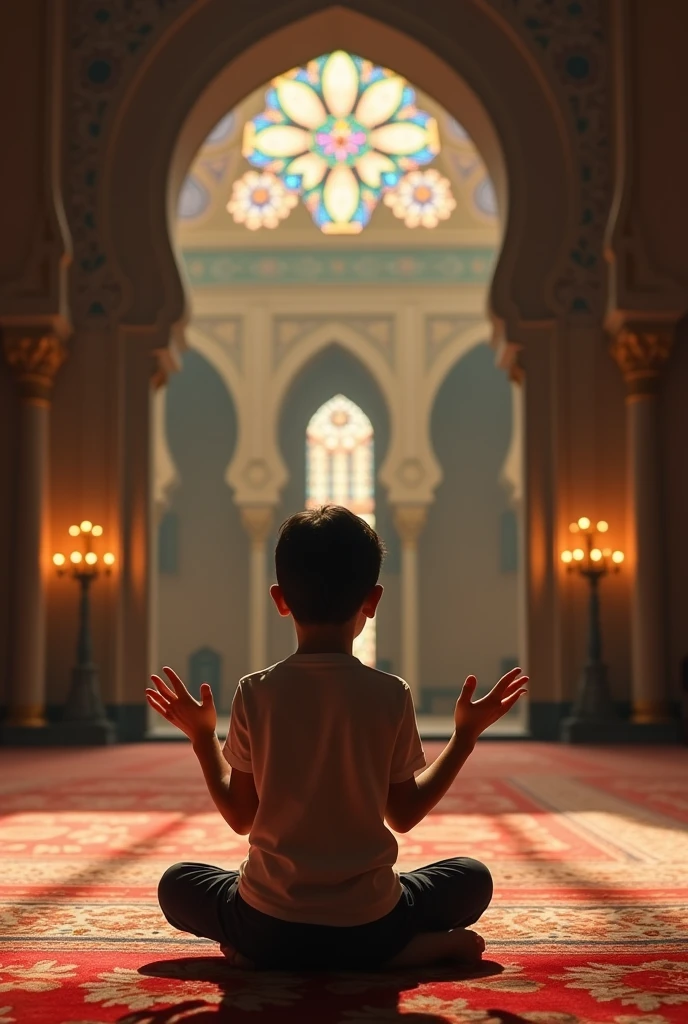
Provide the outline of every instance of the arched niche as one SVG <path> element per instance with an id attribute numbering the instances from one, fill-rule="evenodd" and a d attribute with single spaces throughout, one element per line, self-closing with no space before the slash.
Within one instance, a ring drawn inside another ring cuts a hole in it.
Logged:
<path id="1" fill-rule="evenodd" d="M 548 319 L 557 311 L 552 289 L 575 223 L 577 202 L 573 159 L 562 110 L 536 62 L 504 18 L 478 2 L 457 4 L 443 13 L 430 7 L 420 17 L 404 6 L 369 0 L 365 14 L 346 6 L 324 6 L 316 0 L 295 5 L 277 4 L 273 10 L 228 7 L 223 0 L 208 0 L 175 21 L 142 63 L 119 106 L 107 150 L 101 209 L 107 243 L 123 278 L 124 302 L 120 312 L 122 323 L 176 323 L 185 317 L 185 293 L 171 237 L 178 193 L 195 152 L 216 122 L 242 98 L 278 73 L 339 46 L 397 70 L 443 105 L 473 136 L 495 184 L 506 233 L 491 292 L 492 312 L 504 322 L 509 340 L 517 340 L 521 322 Z"/>
<path id="2" fill-rule="evenodd" d="M 509 382 L 494 364 L 494 355 L 485 343 L 466 347 L 445 376 L 436 396 L 431 417 L 432 446 L 441 465 L 443 477 L 429 510 L 427 525 L 419 540 L 419 603 L 421 679 L 428 690 L 440 696 L 443 688 L 456 695 L 456 683 L 470 673 L 476 673 L 482 693 L 500 677 L 501 662 L 520 655 L 518 629 L 519 567 L 513 563 L 512 537 L 504 538 L 504 514 L 514 517 L 500 479 L 512 432 L 512 396 Z"/>
<path id="3" fill-rule="evenodd" d="M 204 351 L 192 347 L 182 354 L 180 372 L 172 376 L 166 389 L 164 429 L 168 448 L 179 478 L 161 524 L 159 556 L 154 592 L 154 609 L 157 664 L 170 664 L 185 674 L 195 652 L 216 652 L 218 663 L 216 676 L 206 679 L 217 687 L 218 707 L 228 712 L 236 683 L 246 670 L 248 623 L 246 600 L 249 564 L 247 539 L 230 489 L 225 480 L 226 469 L 236 449 L 239 425 L 238 411 L 221 369 Z M 171 532 L 175 552 L 162 552 L 166 527 L 171 518 L 174 528 Z M 159 724 L 151 714 L 150 724 Z"/>

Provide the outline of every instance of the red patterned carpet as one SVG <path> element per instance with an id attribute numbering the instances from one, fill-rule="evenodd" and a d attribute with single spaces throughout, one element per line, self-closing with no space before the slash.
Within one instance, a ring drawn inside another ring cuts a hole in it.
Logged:
<path id="1" fill-rule="evenodd" d="M 152 744 L 91 751 L 0 751 L 0 1024 L 221 1024 L 265 1021 L 273 1024 L 383 1024 L 400 1019 L 410 1024 L 686 1024 L 688 1015 L 688 749 L 587 749 L 507 742 L 481 744 L 435 813 L 399 841 L 401 869 L 461 853 L 485 859 L 496 880 L 495 900 L 479 926 L 488 944 L 482 971 L 466 974 L 450 968 L 393 974 L 242 972 L 231 969 L 211 944 L 173 931 L 161 916 L 154 896 L 157 879 L 168 864 L 184 858 L 236 866 L 246 851 L 247 839 L 233 834 L 213 809 L 187 744 Z M 440 744 L 426 743 L 429 760 L 439 752 Z"/>

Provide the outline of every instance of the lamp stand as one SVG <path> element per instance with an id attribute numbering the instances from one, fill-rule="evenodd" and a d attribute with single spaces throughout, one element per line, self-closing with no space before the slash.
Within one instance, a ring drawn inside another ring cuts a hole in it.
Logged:
<path id="1" fill-rule="evenodd" d="M 587 657 L 580 679 L 571 715 L 562 721 L 560 731 L 560 740 L 573 744 L 639 743 L 676 742 L 678 738 L 676 723 L 653 723 L 647 727 L 619 718 L 610 694 L 606 665 L 602 659 L 599 587 L 601 579 L 606 574 L 604 570 L 582 570 L 590 585 L 589 597 Z"/>
<path id="2" fill-rule="evenodd" d="M 92 744 L 96 745 L 113 743 L 115 739 L 115 724 L 107 719 L 100 692 L 98 669 L 93 660 L 91 630 L 90 601 L 90 585 L 95 575 L 91 573 L 77 573 L 76 577 L 80 586 L 79 623 L 76 664 L 73 669 L 70 692 L 65 706 L 64 717 L 59 726 L 65 742 L 87 745 Z"/>

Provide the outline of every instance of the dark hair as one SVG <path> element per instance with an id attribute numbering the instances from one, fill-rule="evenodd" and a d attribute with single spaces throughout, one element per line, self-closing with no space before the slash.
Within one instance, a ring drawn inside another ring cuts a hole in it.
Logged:
<path id="1" fill-rule="evenodd" d="M 299 512 L 287 519 L 281 526 L 275 553 L 276 577 L 286 602 L 295 620 L 302 624 L 344 623 L 353 617 L 377 583 L 385 550 L 383 542 L 372 528 L 353 512 L 341 506 L 327 505 Z"/>

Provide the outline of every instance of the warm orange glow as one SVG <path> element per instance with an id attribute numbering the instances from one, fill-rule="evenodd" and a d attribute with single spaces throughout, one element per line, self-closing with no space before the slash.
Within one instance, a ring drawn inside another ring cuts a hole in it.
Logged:
<path id="1" fill-rule="evenodd" d="M 98 537 L 102 535 L 103 531 L 102 526 L 98 525 L 93 525 L 92 530 L 92 535 Z"/>
<path id="2" fill-rule="evenodd" d="M 87 564 L 92 565 L 96 564 L 98 557 L 95 552 L 88 552 L 85 556 L 85 560 Z"/>
<path id="3" fill-rule="evenodd" d="M 562 562 L 566 563 L 570 563 L 573 558 L 572 552 L 570 550 L 566 550 L 561 553 L 561 558 Z"/>
<path id="4" fill-rule="evenodd" d="M 87 533 L 92 530 L 92 525 L 91 521 L 85 520 L 80 523 L 80 528 L 82 532 Z"/>
<path id="5" fill-rule="evenodd" d="M 70 525 L 68 533 L 69 531 L 70 536 L 77 536 L 80 534 L 80 530 L 79 526 L 75 525 Z"/>
<path id="6" fill-rule="evenodd" d="M 57 553 L 53 555 L 53 563 L 59 567 L 64 565 L 66 560 L 65 555 L 61 553 Z"/>
<path id="7" fill-rule="evenodd" d="M 574 522 L 572 523 L 571 523 L 569 528 L 571 533 L 575 533 L 579 532 L 579 528 L 578 523 Z"/>
<path id="8" fill-rule="evenodd" d="M 612 553 L 612 549 L 610 548 L 604 548 L 602 554 L 603 552 L 604 557 L 610 557 Z"/>
<path id="9" fill-rule="evenodd" d="M 609 527 L 607 521 L 599 521 L 597 524 L 597 531 L 601 533 L 607 532 Z"/>
<path id="10" fill-rule="evenodd" d="M 106 565 L 110 566 L 114 564 L 115 560 L 115 555 L 110 552 L 108 552 L 103 555 L 103 560 Z"/>
<path id="11" fill-rule="evenodd" d="M 600 561 L 602 557 L 602 553 L 600 549 L 595 548 L 590 551 L 590 558 L 594 561 Z"/>
<path id="12" fill-rule="evenodd" d="M 584 552 L 582 548 L 578 548 L 573 550 L 572 555 L 573 559 L 577 561 L 583 560 L 584 556 Z"/>
<path id="13" fill-rule="evenodd" d="M 82 561 L 82 556 L 81 552 L 73 551 L 70 555 L 70 559 L 72 563 L 77 564 Z"/>
<path id="14" fill-rule="evenodd" d="M 619 550 L 613 552 L 612 557 L 613 562 L 617 564 L 621 564 L 624 560 L 624 553 Z"/>
<path id="15" fill-rule="evenodd" d="M 590 527 L 591 523 L 590 519 L 586 517 L 581 517 L 578 521 L 578 525 L 581 530 L 586 530 Z"/>

